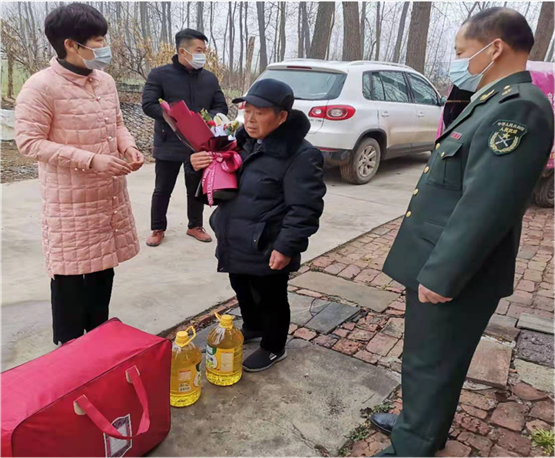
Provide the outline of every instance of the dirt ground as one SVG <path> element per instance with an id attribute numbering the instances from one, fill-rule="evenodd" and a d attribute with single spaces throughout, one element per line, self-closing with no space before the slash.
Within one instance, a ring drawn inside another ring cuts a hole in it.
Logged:
<path id="1" fill-rule="evenodd" d="M 14 141 L 1 141 L 0 162 L 0 181 L 3 183 L 15 182 L 38 177 L 38 169 L 36 161 L 23 156 L 19 153 Z"/>

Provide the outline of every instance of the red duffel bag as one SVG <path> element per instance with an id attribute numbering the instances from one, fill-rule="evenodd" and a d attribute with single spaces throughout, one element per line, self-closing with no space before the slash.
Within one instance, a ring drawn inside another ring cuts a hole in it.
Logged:
<path id="1" fill-rule="evenodd" d="M 48 354 L 1 374 L 1 456 L 75 456 L 105 456 L 109 457 L 142 456 L 163 440 L 170 430 L 170 406 L 169 401 L 171 350 L 171 341 L 151 335 L 112 319 L 84 336 L 71 342 Z"/>

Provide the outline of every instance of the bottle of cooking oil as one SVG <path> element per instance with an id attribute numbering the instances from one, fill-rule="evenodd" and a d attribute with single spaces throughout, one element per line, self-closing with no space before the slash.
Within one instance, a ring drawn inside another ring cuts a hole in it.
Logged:
<path id="1" fill-rule="evenodd" d="M 242 333 L 233 324 L 233 316 L 229 315 L 220 316 L 215 314 L 219 321 L 219 326 L 212 330 L 208 336 L 207 340 L 206 355 L 206 377 L 208 381 L 216 385 L 223 386 L 229 386 L 238 382 L 242 376 L 242 363 L 243 343 L 244 339 Z"/>
<path id="2" fill-rule="evenodd" d="M 191 405 L 197 401 L 201 394 L 201 386 L 200 381 L 201 377 L 200 366 L 202 359 L 202 355 L 200 350 L 192 341 L 196 336 L 195 329 L 191 326 L 187 330 L 178 332 L 172 347 L 171 382 L 170 383 L 170 404 L 175 407 L 183 407 Z M 189 337 L 189 330 L 192 330 L 192 337 Z"/>

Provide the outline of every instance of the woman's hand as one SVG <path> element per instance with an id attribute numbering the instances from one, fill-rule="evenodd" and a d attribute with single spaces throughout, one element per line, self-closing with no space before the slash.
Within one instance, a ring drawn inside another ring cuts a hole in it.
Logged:
<path id="1" fill-rule="evenodd" d="M 191 155 L 191 164 L 194 170 L 197 171 L 204 169 L 212 163 L 213 159 L 210 153 L 206 152 L 199 152 Z"/>
<path id="2" fill-rule="evenodd" d="M 100 174 L 108 176 L 123 176 L 128 174 L 133 171 L 131 167 L 128 163 L 121 159 L 112 156 L 101 154 L 95 154 L 90 164 L 90 169 L 100 173 Z"/>
<path id="3" fill-rule="evenodd" d="M 144 155 L 137 149 L 133 147 L 127 149 L 125 155 L 125 159 L 127 160 L 133 171 L 137 171 L 141 168 L 145 161 Z"/>

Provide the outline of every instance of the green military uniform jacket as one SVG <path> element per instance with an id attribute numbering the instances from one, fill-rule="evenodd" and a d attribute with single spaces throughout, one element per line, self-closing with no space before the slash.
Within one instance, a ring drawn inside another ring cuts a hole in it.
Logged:
<path id="1" fill-rule="evenodd" d="M 475 285 L 490 285 L 490 292 L 498 293 L 500 298 L 513 294 L 516 255 L 518 251 L 523 217 L 535 185 L 546 163 L 553 144 L 553 110 L 547 98 L 532 82 L 529 72 L 520 72 L 500 80 L 473 101 L 437 140 L 436 147 L 418 183 L 401 227 L 383 269 L 386 274 L 407 287 L 417 291 L 419 283 L 444 297 L 457 298 L 465 288 Z"/>

